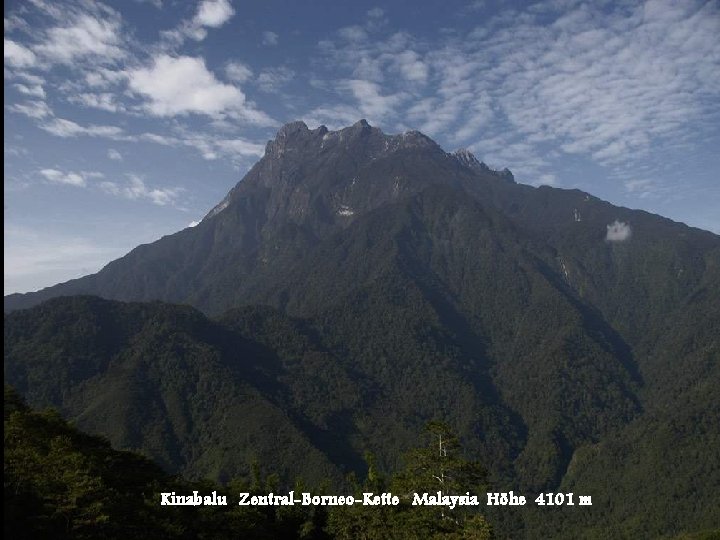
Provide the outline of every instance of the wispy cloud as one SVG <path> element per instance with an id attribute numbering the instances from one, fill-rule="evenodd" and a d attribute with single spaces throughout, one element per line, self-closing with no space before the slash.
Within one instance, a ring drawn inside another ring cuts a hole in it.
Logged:
<path id="1" fill-rule="evenodd" d="M 80 105 L 84 107 L 93 108 L 110 112 L 118 112 L 123 111 L 126 109 L 125 105 L 119 102 L 117 94 L 110 92 L 84 92 L 72 95 L 67 99 L 71 102 Z"/>
<path id="2" fill-rule="evenodd" d="M 119 139 L 123 137 L 123 131 L 120 127 L 108 125 L 90 125 L 84 126 L 70 120 L 59 118 L 54 118 L 42 124 L 39 127 L 52 134 L 60 137 L 95 136 Z"/>
<path id="3" fill-rule="evenodd" d="M 22 114 L 30 118 L 37 120 L 52 116 L 53 113 L 49 106 L 43 101 L 37 100 L 15 104 L 9 107 L 9 110 Z"/>
<path id="4" fill-rule="evenodd" d="M 262 70 L 255 81 L 258 87 L 265 92 L 278 92 L 283 86 L 292 81 L 295 76 L 295 72 L 291 69 L 281 65 L 280 67 L 268 68 Z"/>
<path id="5" fill-rule="evenodd" d="M 716 2 L 652 0 L 617 4 L 568 2 L 535 4 L 524 10 L 505 9 L 467 33 L 451 32 L 437 43 L 403 32 L 375 34 L 369 17 L 361 24 L 340 29 L 333 38 L 319 42 L 321 59 L 314 79 L 323 79 L 322 73 L 346 72 L 354 83 L 317 85 L 344 91 L 344 100 L 330 99 L 310 112 L 355 108 L 366 114 L 374 111 L 376 120 L 390 128 L 415 127 L 430 135 L 471 147 L 488 161 L 499 161 L 527 174 L 524 180 L 538 184 L 557 174 L 546 148 L 552 147 L 565 156 L 576 155 L 609 169 L 636 165 L 640 159 L 651 161 L 654 149 L 686 139 L 699 128 L 720 122 L 720 64 L 720 39 L 720 7 Z M 485 2 L 471 2 L 466 10 L 484 10 Z"/>
<path id="6" fill-rule="evenodd" d="M 40 99 L 44 99 L 46 96 L 45 92 L 42 86 L 38 84 L 29 86 L 22 84 L 14 84 L 15 89 L 22 94 Z"/>
<path id="7" fill-rule="evenodd" d="M 279 36 L 276 32 L 270 31 L 264 31 L 262 34 L 262 44 L 268 46 L 274 46 L 278 45 L 279 40 Z"/>
<path id="8" fill-rule="evenodd" d="M 253 76 L 253 72 L 251 68 L 242 62 L 236 61 L 231 61 L 226 64 L 225 69 L 226 75 L 229 79 L 238 83 L 242 83 L 252 78 Z"/>
<path id="9" fill-rule="evenodd" d="M 122 37 L 121 18 L 116 11 L 101 3 L 92 3 L 79 4 L 69 3 L 60 8 L 45 2 L 34 2 L 45 14 L 52 18 L 55 24 L 46 29 L 39 31 L 39 41 L 32 46 L 32 50 L 46 66 L 54 64 L 71 64 L 80 60 L 87 62 L 92 61 L 99 64 L 109 64 L 124 57 L 126 53 Z"/>
<path id="10" fill-rule="evenodd" d="M 133 174 L 129 174 L 127 182 L 122 183 L 105 181 L 100 184 L 100 188 L 107 193 L 113 195 L 122 197 L 133 200 L 148 200 L 154 204 L 160 206 L 171 205 L 175 203 L 183 189 L 181 188 L 150 188 L 140 176 Z"/>

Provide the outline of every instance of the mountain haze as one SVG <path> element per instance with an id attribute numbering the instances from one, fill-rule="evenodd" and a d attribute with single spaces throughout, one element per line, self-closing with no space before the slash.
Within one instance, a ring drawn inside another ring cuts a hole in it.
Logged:
<path id="1" fill-rule="evenodd" d="M 575 537 L 584 530 L 589 538 L 657 536 L 711 528 L 720 518 L 711 501 L 720 479 L 720 400 L 720 237 L 649 213 L 617 207 L 581 191 L 519 185 L 509 170 L 493 171 L 465 149 L 449 154 L 419 131 L 390 136 L 362 121 L 342 130 L 310 129 L 301 121 L 285 125 L 267 145 L 265 155 L 198 225 L 137 248 L 94 274 L 33 293 L 5 296 L 5 377 L 32 405 L 55 405 L 83 429 L 108 436 L 115 446 L 143 451 L 170 470 L 224 480 L 246 469 L 253 459 L 262 458 L 289 483 L 295 475 L 329 478 L 339 485 L 348 471 L 365 474 L 364 453 L 371 450 L 384 470 L 397 469 L 400 454 L 412 446 L 425 421 L 444 419 L 460 434 L 468 450 L 488 465 L 492 485 L 529 494 L 557 490 L 591 494 L 598 503 L 586 512 L 503 511 L 494 516 L 500 536 Z"/>

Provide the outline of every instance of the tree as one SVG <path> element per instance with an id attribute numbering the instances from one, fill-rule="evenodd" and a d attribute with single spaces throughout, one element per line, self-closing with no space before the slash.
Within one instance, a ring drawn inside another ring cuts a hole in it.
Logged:
<path id="1" fill-rule="evenodd" d="M 338 539 L 360 538 L 370 540 L 387 538 L 398 539 L 426 538 L 449 539 L 472 539 L 483 540 L 491 537 L 491 527 L 475 506 L 457 506 L 451 510 L 448 506 L 433 506 L 412 504 L 421 495 L 437 496 L 439 491 L 443 495 L 474 495 L 481 504 L 485 490 L 485 469 L 477 462 L 464 459 L 458 439 L 446 424 L 439 422 L 432 422 L 427 425 L 423 435 L 423 444 L 404 455 L 404 469 L 387 481 L 377 474 L 372 457 L 367 457 L 369 468 L 368 478 L 360 489 L 356 489 L 356 497 L 362 498 L 363 494 L 369 492 L 377 494 L 386 490 L 400 498 L 397 506 L 366 506 L 338 507 L 329 513 L 329 532 Z"/>

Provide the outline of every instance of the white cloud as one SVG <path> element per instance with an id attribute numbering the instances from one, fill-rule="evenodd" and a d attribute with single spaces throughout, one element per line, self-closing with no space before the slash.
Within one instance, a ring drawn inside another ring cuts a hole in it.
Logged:
<path id="1" fill-rule="evenodd" d="M 190 228 L 195 227 L 195 226 L 199 225 L 200 221 L 194 220 L 188 224 L 189 229 Z"/>
<path id="2" fill-rule="evenodd" d="M 235 13 L 229 1 L 225 0 L 203 0 L 199 5 L 196 14 L 192 19 L 181 21 L 177 27 L 171 30 L 161 31 L 161 44 L 166 51 L 170 51 L 175 50 L 181 46 L 187 38 L 197 41 L 203 41 L 207 36 L 207 32 L 206 28 L 218 28 L 227 22 Z"/>
<path id="3" fill-rule="evenodd" d="M 108 158 L 115 161 L 122 161 L 123 157 L 121 153 L 118 150 L 111 148 L 107 151 Z"/>
<path id="4" fill-rule="evenodd" d="M 120 19 L 117 15 L 112 16 L 105 10 L 103 14 L 86 12 L 74 14 L 60 26 L 52 27 L 45 33 L 43 41 L 33 48 L 36 54 L 52 62 L 68 64 L 75 62 L 79 59 L 92 58 L 103 63 L 119 59 L 126 55 L 121 45 L 121 34 Z"/>
<path id="5" fill-rule="evenodd" d="M 29 49 L 20 44 L 6 38 L 4 38 L 4 61 L 6 65 L 23 68 L 31 67 L 35 65 L 37 61 L 36 55 Z"/>
<path id="6" fill-rule="evenodd" d="M 116 126 L 96 125 L 82 126 L 70 120 L 59 118 L 53 118 L 52 120 L 40 125 L 41 128 L 54 135 L 61 137 L 74 137 L 83 135 L 90 136 L 96 136 L 120 139 L 124 137 L 122 129 Z"/>
<path id="7" fill-rule="evenodd" d="M 183 188 L 148 188 L 143 179 L 139 175 L 129 174 L 127 183 L 123 184 L 107 181 L 101 183 L 100 188 L 107 193 L 112 195 L 119 196 L 132 200 L 141 199 L 145 199 L 159 206 L 171 205 L 175 203 Z"/>
<path id="8" fill-rule="evenodd" d="M 233 8 L 227 0 L 203 0 L 200 5 L 194 20 L 200 25 L 215 28 L 222 26 L 226 22 L 233 16 L 234 12 Z"/>
<path id="9" fill-rule="evenodd" d="M 620 221 L 616 220 L 611 224 L 607 226 L 606 241 L 619 242 L 625 241 L 629 239 L 631 235 L 631 229 L 630 225 Z"/>
<path id="10" fill-rule="evenodd" d="M 253 71 L 246 65 L 240 62 L 234 61 L 230 61 L 225 67 L 226 76 L 231 80 L 236 81 L 234 82 L 242 83 L 252 78 L 253 76 Z"/>
<path id="11" fill-rule="evenodd" d="M 155 58 L 151 67 L 132 70 L 127 73 L 131 90 L 149 99 L 144 105 L 146 110 L 155 116 L 172 116 L 192 113 L 213 116 L 226 114 L 259 125 L 272 125 L 273 121 L 269 117 L 246 102 L 244 93 L 234 86 L 220 82 L 206 67 L 203 59 L 185 56 L 175 57 L 163 54 Z"/>
<path id="12" fill-rule="evenodd" d="M 279 41 L 279 36 L 277 33 L 270 31 L 264 31 L 262 34 L 262 44 L 268 46 L 276 46 Z"/>
<path id="13" fill-rule="evenodd" d="M 51 182 L 54 183 L 69 185 L 77 187 L 87 187 L 87 182 L 86 177 L 101 175 L 101 173 L 86 173 L 64 172 L 56 169 L 48 168 L 39 171 L 41 175 Z"/>

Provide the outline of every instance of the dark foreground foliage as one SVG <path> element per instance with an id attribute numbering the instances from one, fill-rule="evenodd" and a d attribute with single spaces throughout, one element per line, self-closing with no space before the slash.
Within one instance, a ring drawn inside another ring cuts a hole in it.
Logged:
<path id="1" fill-rule="evenodd" d="M 425 445 L 408 454 L 405 469 L 389 478 L 380 477 L 371 465 L 371 473 L 362 485 L 355 481 L 348 492 L 361 501 L 364 492 L 380 493 L 391 490 L 400 495 L 401 503 L 396 506 L 239 506 L 240 494 L 263 495 L 282 492 L 276 475 L 263 477 L 256 465 L 250 478 L 233 480 L 224 486 L 209 481 L 191 482 L 169 475 L 149 460 L 132 452 L 113 450 L 105 439 L 85 434 L 72 427 L 53 410 L 39 411 L 30 410 L 12 389 L 6 385 L 4 416 L 4 533 L 7 538 L 51 539 L 172 538 L 203 539 L 245 538 L 260 539 L 289 538 L 318 539 L 390 538 L 489 539 L 491 527 L 477 510 L 449 512 L 433 507 L 418 507 L 411 504 L 413 492 L 440 490 L 452 494 L 483 489 L 484 471 L 479 464 L 463 460 L 456 439 L 445 425 L 435 423 L 428 427 Z M 161 506 L 161 493 L 190 495 L 194 492 L 227 496 L 227 506 Z M 330 493 L 326 480 L 312 489 L 298 481 L 293 488 L 296 493 L 307 491 L 314 495 Z M 437 450 L 438 436 L 446 449 L 440 454 Z M 439 482 L 434 475 L 440 475 L 447 481 Z"/>

